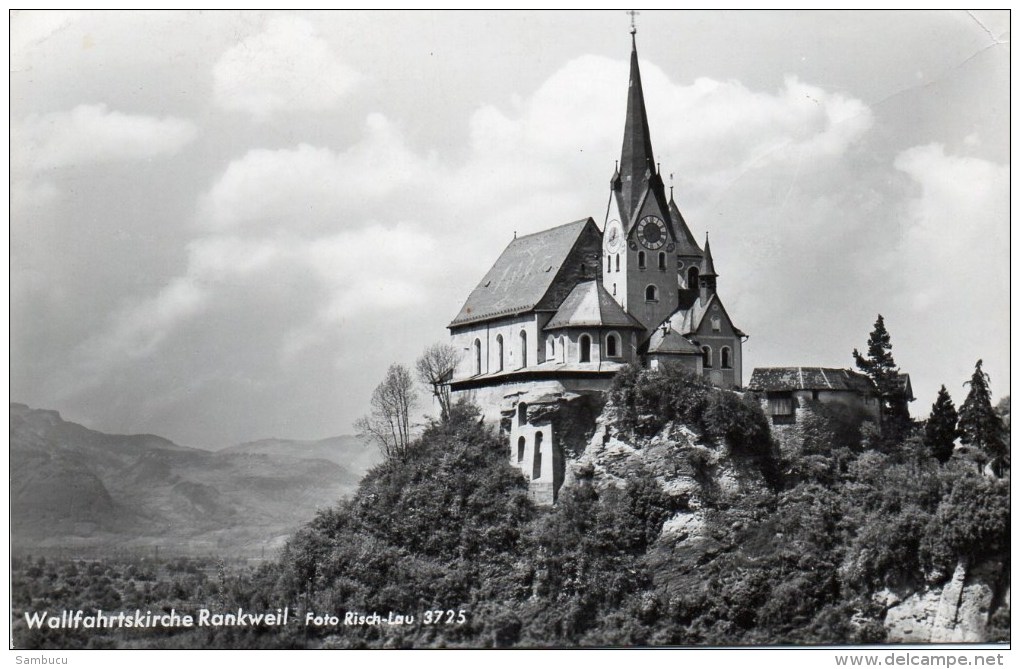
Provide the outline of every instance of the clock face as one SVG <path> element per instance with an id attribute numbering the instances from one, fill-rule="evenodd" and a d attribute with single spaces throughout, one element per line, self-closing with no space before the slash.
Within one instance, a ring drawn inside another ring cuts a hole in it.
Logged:
<path id="1" fill-rule="evenodd" d="M 667 233 L 665 224 L 662 220 L 655 216 L 647 216 L 638 222 L 637 234 L 638 238 L 645 247 L 652 250 L 657 249 L 663 246 L 667 240 Z"/>
<path id="2" fill-rule="evenodd" d="M 619 252 L 622 248 L 624 242 L 622 226 L 618 220 L 611 220 L 607 225 L 605 236 L 605 245 L 608 252 L 613 253 Z"/>

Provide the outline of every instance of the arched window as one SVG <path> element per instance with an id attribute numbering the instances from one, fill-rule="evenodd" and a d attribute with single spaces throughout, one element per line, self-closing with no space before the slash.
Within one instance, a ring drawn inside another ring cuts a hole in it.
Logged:
<path id="1" fill-rule="evenodd" d="M 582 334 L 579 340 L 579 362 L 590 362 L 591 358 L 591 340 L 590 336 L 586 334 Z"/>
<path id="2" fill-rule="evenodd" d="M 721 332 L 721 319 L 717 316 L 713 316 L 711 319 L 711 325 L 713 332 Z"/>
<path id="3" fill-rule="evenodd" d="M 608 334 L 606 341 L 606 351 L 607 357 L 616 357 L 619 355 L 618 350 L 618 340 L 616 334 Z"/>
<path id="4" fill-rule="evenodd" d="M 554 337 L 550 335 L 547 340 L 548 344 L 548 360 L 555 360 L 556 356 L 556 342 Z"/>
<path id="5" fill-rule="evenodd" d="M 517 450 L 517 463 L 523 462 L 526 442 L 525 437 L 521 436 L 518 441 Z"/>
<path id="6" fill-rule="evenodd" d="M 666 255 L 663 251 L 658 254 L 658 270 L 666 270 Z"/>
<path id="7" fill-rule="evenodd" d="M 612 270 L 612 256 L 611 256 L 607 254 L 607 264 L 606 269 L 607 273 L 611 272 Z"/>
<path id="8" fill-rule="evenodd" d="M 504 367 L 504 343 L 502 335 L 496 335 L 497 355 L 497 371 L 502 371 Z"/>
<path id="9" fill-rule="evenodd" d="M 561 363 L 566 362 L 567 346 L 566 340 L 565 336 L 561 336 L 560 343 L 560 351 L 559 360 Z"/>
<path id="10" fill-rule="evenodd" d="M 616 254 L 615 261 L 615 271 L 619 272 L 620 270 L 620 254 Z"/>
<path id="11" fill-rule="evenodd" d="M 657 288 L 655 285 L 650 285 L 646 287 L 645 293 L 645 297 L 646 301 L 657 301 L 658 297 Z"/>
<path id="12" fill-rule="evenodd" d="M 639 269 L 645 269 L 646 265 L 645 252 L 641 250 L 638 254 L 638 265 Z"/>
<path id="13" fill-rule="evenodd" d="M 731 351 L 729 347 L 723 347 L 720 352 L 721 358 L 721 367 L 725 369 L 729 369 L 732 367 L 731 356 Z"/>
<path id="14" fill-rule="evenodd" d="M 699 289 L 699 272 L 698 268 L 693 266 L 688 270 L 687 279 L 687 285 L 688 289 Z"/>
<path id="15" fill-rule="evenodd" d="M 703 368 L 712 368 L 712 352 L 710 346 L 702 346 L 703 360 Z"/>
<path id="16" fill-rule="evenodd" d="M 527 416 L 527 404 L 523 402 L 518 404 L 517 411 L 517 416 L 518 426 L 522 426 L 526 424 Z"/>
<path id="17" fill-rule="evenodd" d="M 473 343 L 474 368 L 473 373 L 476 375 L 481 374 L 481 344 L 480 340 L 476 338 Z"/>
<path id="18" fill-rule="evenodd" d="M 543 437 L 542 432 L 537 432 L 535 436 L 532 478 L 537 479 L 541 477 L 542 469 L 542 456 L 541 449 Z"/>
<path id="19" fill-rule="evenodd" d="M 526 331 L 522 330 L 520 333 L 521 359 L 521 367 L 523 368 L 527 366 L 527 336 Z"/>

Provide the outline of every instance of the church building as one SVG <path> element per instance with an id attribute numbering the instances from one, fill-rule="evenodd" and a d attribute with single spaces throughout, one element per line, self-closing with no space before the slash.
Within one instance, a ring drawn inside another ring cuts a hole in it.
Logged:
<path id="1" fill-rule="evenodd" d="M 717 274 L 708 238 L 701 249 L 670 192 L 667 198 L 659 167 L 654 160 L 633 28 L 630 76 L 622 151 L 610 182 L 612 204 L 601 226 L 589 217 L 513 239 L 472 292 L 449 326 L 453 347 L 463 353 L 449 383 L 454 395 L 469 394 L 491 421 L 510 415 L 511 460 L 531 480 L 536 499 L 552 503 L 562 479 L 563 459 L 551 424 L 536 424 L 527 412 L 558 396 L 606 392 L 616 372 L 629 363 L 654 368 L 668 364 L 685 366 L 721 388 L 740 388 L 743 384 L 741 346 L 746 337 L 733 323 L 717 290 Z"/>

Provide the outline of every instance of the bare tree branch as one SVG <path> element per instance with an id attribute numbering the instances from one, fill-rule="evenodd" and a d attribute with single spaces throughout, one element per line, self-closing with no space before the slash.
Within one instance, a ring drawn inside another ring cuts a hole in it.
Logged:
<path id="1" fill-rule="evenodd" d="M 416 370 L 419 381 L 432 389 L 432 394 L 439 401 L 442 421 L 448 420 L 451 406 L 449 384 L 454 369 L 460 356 L 456 348 L 448 344 L 442 343 L 435 343 L 426 348 L 416 363 Z"/>
<path id="2" fill-rule="evenodd" d="M 383 381 L 374 390 L 370 402 L 371 412 L 354 423 L 359 435 L 377 444 L 386 458 L 404 458 L 408 453 L 411 442 L 411 429 L 409 417 L 418 399 L 411 374 L 403 365 L 393 364 L 389 368 Z"/>

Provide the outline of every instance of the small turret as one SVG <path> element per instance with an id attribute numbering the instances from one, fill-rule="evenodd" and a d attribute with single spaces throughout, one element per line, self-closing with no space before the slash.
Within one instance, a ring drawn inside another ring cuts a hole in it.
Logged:
<path id="1" fill-rule="evenodd" d="M 718 275 L 715 270 L 707 232 L 704 250 L 704 256 L 701 264 L 699 276 L 700 298 L 702 304 L 705 304 L 716 292 L 716 280 Z"/>

